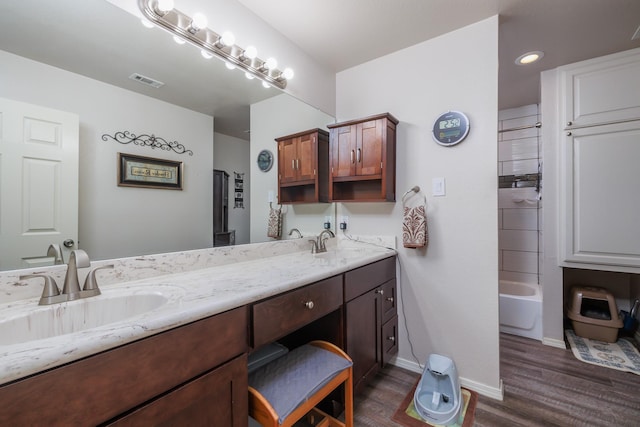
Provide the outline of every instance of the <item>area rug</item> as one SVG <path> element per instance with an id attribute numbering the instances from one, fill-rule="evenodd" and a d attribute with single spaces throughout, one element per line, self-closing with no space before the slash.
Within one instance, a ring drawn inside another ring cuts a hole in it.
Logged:
<path id="1" fill-rule="evenodd" d="M 567 329 L 565 333 L 573 353 L 576 358 L 584 362 L 618 370 L 629 372 L 640 375 L 640 354 L 633 344 L 625 339 L 619 339 L 614 343 L 608 343 L 589 339 L 576 336 L 573 330 Z"/>
<path id="2" fill-rule="evenodd" d="M 439 425 L 429 423 L 419 416 L 415 409 L 413 401 L 414 393 L 419 381 L 419 379 L 409 393 L 405 397 L 392 417 L 395 422 L 407 427 L 424 427 L 431 426 L 438 427 Z M 462 410 L 458 422 L 455 424 L 450 425 L 450 427 L 473 427 L 474 415 L 478 396 L 475 392 L 462 387 L 463 405 Z"/>

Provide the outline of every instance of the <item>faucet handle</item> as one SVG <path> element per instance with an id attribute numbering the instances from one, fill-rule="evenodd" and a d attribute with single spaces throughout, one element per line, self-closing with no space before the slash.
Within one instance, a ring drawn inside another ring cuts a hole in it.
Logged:
<path id="1" fill-rule="evenodd" d="M 113 269 L 115 265 L 111 264 L 100 267 L 94 268 L 87 276 L 84 284 L 82 294 L 83 292 L 83 297 L 87 296 L 91 296 L 100 295 L 100 291 L 97 283 L 96 274 L 97 270 L 108 269 Z"/>
<path id="2" fill-rule="evenodd" d="M 310 239 L 309 242 L 312 243 L 311 253 L 313 254 L 318 253 L 318 244 L 316 240 L 314 240 Z"/>
<path id="3" fill-rule="evenodd" d="M 48 275 L 40 274 L 30 274 L 28 275 L 23 275 L 19 276 L 19 280 L 25 280 L 35 278 L 44 278 L 44 286 L 42 294 L 38 305 L 47 305 L 56 303 L 66 301 L 66 295 L 60 295 L 60 290 L 57 285 L 54 279 Z"/>

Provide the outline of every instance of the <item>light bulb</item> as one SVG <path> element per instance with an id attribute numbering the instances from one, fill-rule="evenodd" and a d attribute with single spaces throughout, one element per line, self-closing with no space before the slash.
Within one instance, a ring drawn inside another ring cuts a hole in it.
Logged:
<path id="1" fill-rule="evenodd" d="M 165 14 L 170 11 L 173 10 L 174 6 L 174 1 L 172 0 L 158 0 L 156 5 L 156 9 L 163 14 Z"/>
<path id="2" fill-rule="evenodd" d="M 154 26 L 155 25 L 148 20 L 142 17 L 141 22 L 146 28 L 153 28 Z"/>
<path id="3" fill-rule="evenodd" d="M 173 36 L 173 39 L 177 44 L 182 45 L 186 43 L 183 39 L 177 36 Z"/>
<path id="4" fill-rule="evenodd" d="M 267 59 L 264 65 L 267 69 L 272 70 L 276 68 L 277 66 L 277 61 L 275 58 L 271 57 Z"/>
<path id="5" fill-rule="evenodd" d="M 281 76 L 288 80 L 292 79 L 294 76 L 294 72 L 291 68 L 287 67 L 288 68 L 285 68 Z"/>
<path id="6" fill-rule="evenodd" d="M 234 70 L 236 67 L 235 65 L 229 62 L 225 62 L 225 64 L 226 68 L 230 70 Z"/>
<path id="7" fill-rule="evenodd" d="M 253 59 L 257 57 L 257 49 L 253 46 L 248 46 L 245 50 L 243 54 L 245 57 L 249 59 Z"/>
<path id="8" fill-rule="evenodd" d="M 208 59 L 210 59 L 214 56 L 208 52 L 204 50 L 201 50 L 201 54 L 203 58 Z"/>
<path id="9" fill-rule="evenodd" d="M 232 33 L 227 31 L 228 32 L 224 32 L 220 38 L 220 42 L 225 46 L 232 46 L 235 42 L 235 37 Z"/>
<path id="10" fill-rule="evenodd" d="M 271 86 L 268 82 L 264 81 L 262 81 L 262 86 L 267 89 L 271 87 Z"/>
<path id="11" fill-rule="evenodd" d="M 245 77 L 250 80 L 254 79 L 254 76 L 248 72 L 245 72 Z"/>
<path id="12" fill-rule="evenodd" d="M 193 28 L 197 31 L 207 27 L 208 23 L 208 21 L 205 15 L 199 12 L 195 13 L 192 19 L 191 26 Z"/>

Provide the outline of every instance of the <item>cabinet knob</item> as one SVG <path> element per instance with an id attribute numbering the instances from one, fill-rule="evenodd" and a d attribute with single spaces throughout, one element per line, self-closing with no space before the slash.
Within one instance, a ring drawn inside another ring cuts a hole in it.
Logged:
<path id="1" fill-rule="evenodd" d="M 572 126 L 573 124 L 573 122 L 572 121 L 568 121 L 567 124 L 567 126 Z"/>
<path id="2" fill-rule="evenodd" d="M 388 339 L 387 340 L 394 342 L 395 341 L 395 337 L 394 336 L 390 336 L 386 338 Z"/>
<path id="3" fill-rule="evenodd" d="M 361 161 L 361 150 L 359 147 L 357 150 L 357 162 L 360 163 Z"/>
<path id="4" fill-rule="evenodd" d="M 309 309 L 313 309 L 314 307 L 314 302 L 312 301 L 308 301 L 304 303 L 305 307 Z"/>
<path id="5" fill-rule="evenodd" d="M 354 158 L 355 154 L 354 150 L 351 150 L 350 155 L 350 159 L 352 164 L 355 164 L 355 162 Z"/>
<path id="6" fill-rule="evenodd" d="M 296 169 L 295 164 L 295 159 L 292 159 L 292 169 L 296 170 L 294 169 Z"/>
<path id="7" fill-rule="evenodd" d="M 570 131 L 569 130 L 566 134 L 566 136 L 572 136 L 572 132 Z"/>
<path id="8" fill-rule="evenodd" d="M 386 300 L 390 302 L 393 302 L 394 300 L 394 298 L 392 297 L 387 297 Z"/>
<path id="9" fill-rule="evenodd" d="M 381 295 L 385 294 L 384 293 L 384 290 L 380 289 L 379 289 L 374 292 Z"/>

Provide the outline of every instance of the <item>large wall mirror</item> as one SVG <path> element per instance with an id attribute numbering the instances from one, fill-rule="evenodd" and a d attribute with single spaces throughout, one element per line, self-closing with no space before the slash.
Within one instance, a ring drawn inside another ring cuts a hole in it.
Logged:
<path id="1" fill-rule="evenodd" d="M 0 219 L 4 231 L 8 215 L 16 217 L 16 234 L 41 234 L 45 242 L 63 245 L 65 240 L 73 240 L 73 244 L 65 250 L 82 248 L 95 260 L 212 247 L 212 177 L 214 168 L 244 174 L 245 203 L 242 211 L 230 209 L 230 226 L 241 227 L 238 243 L 267 242 L 267 220 L 270 194 L 277 194 L 277 166 L 266 172 L 259 171 L 255 158 L 261 150 L 268 149 L 276 153 L 275 137 L 325 125 L 334 121 L 332 117 L 274 88 L 264 89 L 258 81 L 247 81 L 243 73 L 227 69 L 220 60 L 202 58 L 193 46 L 178 46 L 163 30 L 143 28 L 138 18 L 104 0 L 60 0 L 53 2 L 24 0 L 0 3 L 0 98 L 31 106 L 69 113 L 77 117 L 78 178 L 77 183 L 77 235 L 67 237 L 56 232 L 57 222 L 25 230 L 24 214 L 3 202 Z M 153 189 L 117 186 L 117 164 L 118 152 L 178 162 L 184 165 L 183 190 Z M 285 232 L 294 228 L 319 233 L 326 217 L 336 214 L 333 204 L 286 207 Z M 146 135 L 182 144 L 194 154 L 149 147 L 134 142 L 122 143 L 103 135 L 114 136 L 118 131 Z M 74 190 L 74 185 L 41 178 L 34 200 L 47 202 Z M 41 120 L 51 126 L 34 125 L 32 135 L 55 141 L 59 131 L 56 120 Z M 0 141 L 5 145 L 11 138 L 6 131 L 12 114 L 2 111 L 0 115 Z M 160 89 L 144 85 L 129 77 L 135 73 L 162 82 Z M 62 203 L 53 209 L 56 220 L 72 218 L 74 213 L 64 213 L 65 206 L 73 210 L 73 203 Z M 0 193 L 22 181 L 2 175 Z M 31 266 L 28 262 L 17 265 L 0 260 L 0 269 L 6 270 Z M 3 251 L 16 252 L 21 242 L 4 243 Z M 7 174 L 6 157 L 0 150 L 0 169 Z M 28 206 L 32 216 L 44 211 Z M 42 243 L 41 255 L 46 255 L 48 244 Z"/>

